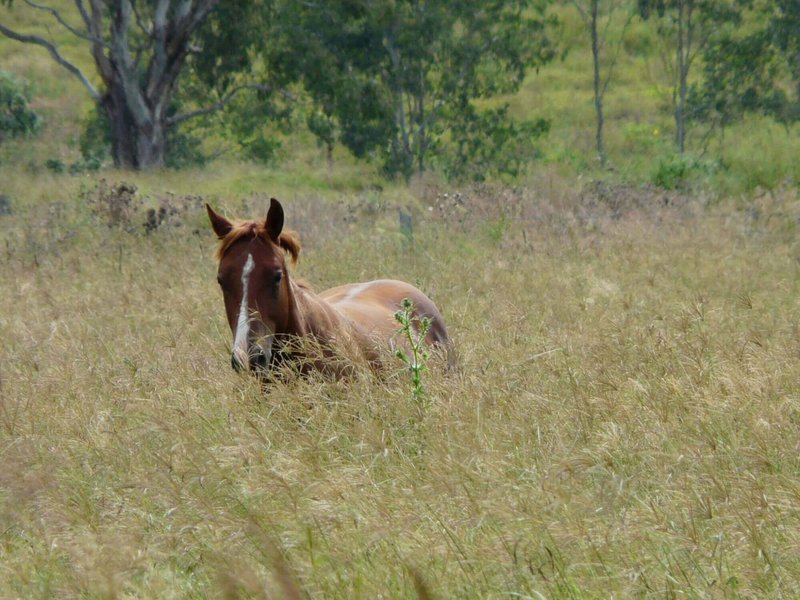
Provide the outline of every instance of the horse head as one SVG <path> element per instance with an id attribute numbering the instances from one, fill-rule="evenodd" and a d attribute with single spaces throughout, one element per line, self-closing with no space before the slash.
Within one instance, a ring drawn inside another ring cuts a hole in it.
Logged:
<path id="1" fill-rule="evenodd" d="M 232 222 L 215 212 L 210 206 L 206 205 L 212 228 L 220 240 L 217 256 L 219 262 L 217 279 L 223 293 L 227 319 L 233 335 L 231 362 L 236 371 L 247 370 L 263 373 L 269 368 L 273 358 L 275 337 L 289 332 L 294 309 L 286 262 L 287 253 L 295 263 L 301 248 L 295 233 L 283 230 L 284 214 L 281 204 L 273 197 L 265 221 Z"/>

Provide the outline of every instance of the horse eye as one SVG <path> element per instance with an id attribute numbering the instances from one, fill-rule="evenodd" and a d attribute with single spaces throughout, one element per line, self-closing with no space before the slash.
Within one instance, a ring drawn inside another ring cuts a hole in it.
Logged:
<path id="1" fill-rule="evenodd" d="M 273 281 L 274 285 L 278 285 L 281 281 L 283 276 L 283 272 L 279 271 L 275 273 Z"/>

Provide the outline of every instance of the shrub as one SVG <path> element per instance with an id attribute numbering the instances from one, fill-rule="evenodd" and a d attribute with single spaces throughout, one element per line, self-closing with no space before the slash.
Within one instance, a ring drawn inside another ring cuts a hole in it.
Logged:
<path id="1" fill-rule="evenodd" d="M 672 190 L 686 187 L 691 179 L 704 175 L 711 175 L 719 170 L 719 165 L 717 161 L 701 160 L 686 154 L 672 154 L 660 159 L 651 179 L 653 184 L 664 189 Z"/>
<path id="2" fill-rule="evenodd" d="M 41 118 L 27 106 L 30 100 L 30 93 L 28 85 L 10 73 L 0 70 L 0 143 L 9 138 L 33 135 L 41 126 Z"/>

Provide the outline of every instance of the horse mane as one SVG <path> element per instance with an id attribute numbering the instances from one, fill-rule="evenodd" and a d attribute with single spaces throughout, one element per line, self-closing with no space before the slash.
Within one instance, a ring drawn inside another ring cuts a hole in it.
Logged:
<path id="1" fill-rule="evenodd" d="M 242 239 L 250 237 L 259 237 L 268 242 L 273 243 L 268 233 L 264 222 L 247 221 L 233 223 L 232 228 L 224 237 L 220 238 L 220 243 L 217 249 L 216 256 L 217 260 L 221 260 L 224 255 L 231 246 L 236 242 Z M 293 265 L 297 262 L 301 248 L 300 240 L 297 233 L 291 230 L 283 230 L 279 236 L 276 244 L 283 249 L 290 257 Z"/>

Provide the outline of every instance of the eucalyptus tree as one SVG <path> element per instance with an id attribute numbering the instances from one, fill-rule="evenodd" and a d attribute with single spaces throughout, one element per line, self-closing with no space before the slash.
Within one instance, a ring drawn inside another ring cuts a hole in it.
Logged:
<path id="1" fill-rule="evenodd" d="M 220 3 L 220 0 L 75 0 L 73 10 L 58 9 L 32 0 L 1 0 L 11 10 L 28 10 L 79 40 L 91 57 L 96 73 L 87 72 L 65 57 L 58 45 L 44 36 L 15 30 L 0 21 L 0 33 L 12 39 L 44 48 L 56 62 L 80 82 L 108 120 L 112 155 L 115 166 L 142 169 L 164 165 L 169 132 L 189 119 L 208 114 L 223 107 L 242 89 L 264 86 L 252 82 L 238 83 L 233 74 L 249 69 L 249 45 L 254 36 L 259 12 L 251 9 L 265 3 L 252 0 Z M 180 87 L 180 80 L 189 63 L 204 74 L 199 78 L 207 84 L 200 95 L 205 104 L 195 98 L 190 100 L 191 109 L 181 113 L 175 112 L 175 99 Z"/>
<path id="2" fill-rule="evenodd" d="M 796 0 L 732 0 L 725 4 L 713 8 L 725 11 L 716 20 L 713 35 L 709 36 L 703 47 L 698 49 L 701 56 L 701 77 L 688 87 L 686 117 L 709 125 L 703 140 L 708 141 L 714 131 L 721 131 L 743 117 L 744 113 L 759 113 L 771 116 L 785 125 L 800 120 L 800 3 Z"/>
<path id="3" fill-rule="evenodd" d="M 630 3 L 626 0 L 608 0 L 604 2 L 597 0 L 571 0 L 570 2 L 578 11 L 587 28 L 589 34 L 592 58 L 593 86 L 594 105 L 596 116 L 595 145 L 598 158 L 601 164 L 605 164 L 606 158 L 604 139 L 604 129 L 605 119 L 604 104 L 605 96 L 621 51 L 625 34 L 635 15 L 635 10 L 630 10 Z M 611 30 L 614 23 L 619 25 L 617 32 L 612 36 Z"/>
<path id="4" fill-rule="evenodd" d="M 667 62 L 672 74 L 672 102 L 676 130 L 675 141 L 678 152 L 683 154 L 685 150 L 687 121 L 690 116 L 687 111 L 690 86 L 689 78 L 693 65 L 714 40 L 741 23 L 742 9 L 748 0 L 638 0 L 638 5 L 641 16 L 646 19 L 653 17 L 657 19 L 657 26 L 659 34 L 672 45 L 673 59 Z"/>
<path id="5" fill-rule="evenodd" d="M 702 69 L 702 79 L 691 86 L 690 103 L 691 117 L 708 125 L 704 140 L 709 141 L 715 131 L 724 134 L 725 129 L 743 117 L 745 113 L 756 112 L 771 115 L 784 122 L 792 120 L 793 104 L 789 99 L 785 89 L 782 62 L 774 44 L 771 33 L 763 27 L 743 32 L 732 31 L 714 41 L 705 51 Z"/>
<path id="6" fill-rule="evenodd" d="M 266 51 L 274 74 L 283 85 L 300 81 L 314 103 L 307 123 L 329 149 L 339 141 L 357 156 L 379 155 L 387 173 L 407 176 L 427 169 L 434 156 L 456 175 L 461 174 L 469 162 L 482 161 L 487 168 L 514 169 L 530 148 L 522 148 L 520 140 L 529 142 L 548 128 L 543 121 L 516 123 L 508 117 L 508 107 L 496 101 L 488 107 L 484 100 L 518 90 L 527 72 L 553 58 L 554 48 L 547 34 L 546 0 L 488 0 L 479 3 L 463 0 L 351 0 L 347 2 L 308 2 L 304 0 L 286 0 L 277 3 L 275 37 Z"/>

